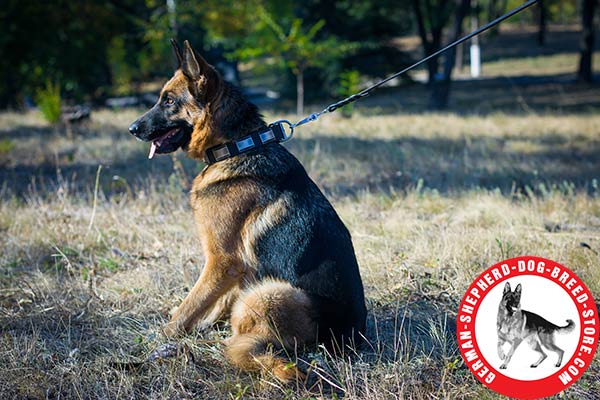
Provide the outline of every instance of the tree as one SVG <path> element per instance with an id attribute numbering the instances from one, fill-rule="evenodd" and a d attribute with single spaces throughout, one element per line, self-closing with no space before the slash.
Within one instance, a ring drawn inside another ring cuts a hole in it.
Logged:
<path id="1" fill-rule="evenodd" d="M 485 2 L 486 8 L 486 15 L 488 20 L 493 20 L 501 16 L 505 12 L 507 8 L 507 4 L 508 0 L 488 0 Z M 501 26 L 502 25 L 498 25 L 490 29 L 490 34 L 494 35 L 498 34 Z"/>
<path id="2" fill-rule="evenodd" d="M 593 27 L 594 14 L 597 0 L 584 0 L 582 8 L 582 31 L 580 43 L 580 59 L 578 75 L 578 81 L 589 83 L 593 80 L 592 64 L 594 44 L 594 25 Z"/>
<path id="3" fill-rule="evenodd" d="M 5 0 L 0 8 L 0 24 L 2 31 L 0 42 L 0 106 L 19 106 L 41 88 L 45 87 L 48 82 L 59 83 L 61 87 L 61 94 L 80 99 L 94 95 L 99 97 L 111 82 L 111 71 L 106 55 L 112 39 L 117 36 L 125 34 L 132 26 L 120 15 L 114 15 L 110 6 L 102 2 L 89 0 L 77 1 L 58 0 L 51 2 L 42 2 L 31 0 Z"/>
<path id="4" fill-rule="evenodd" d="M 197 21 L 202 21 L 204 8 L 193 2 L 177 2 L 173 0 L 113 0 L 109 1 L 87 0 L 74 1 L 64 0 L 45 1 L 29 0 L 4 0 L 0 9 L 0 24 L 2 31 L 0 42 L 0 107 L 27 105 L 39 90 L 44 90 L 50 82 L 60 84 L 60 95 L 70 100 L 83 101 L 95 101 L 112 94 L 129 94 L 133 89 L 132 83 L 149 80 L 172 73 L 171 54 L 168 38 L 175 36 L 174 27 L 184 37 L 200 45 L 205 44 L 204 31 Z"/>
<path id="5" fill-rule="evenodd" d="M 159 76 L 166 76 L 172 72 L 172 63 L 168 62 L 172 56 L 172 51 L 169 39 L 174 38 L 187 40 L 197 48 L 202 49 L 203 56 L 211 62 L 215 62 L 210 55 L 205 54 L 204 47 L 206 36 L 206 30 L 203 24 L 197 24 L 205 18 L 206 10 L 204 4 L 199 5 L 194 2 L 190 2 L 170 0 L 145 0 L 147 16 L 144 20 L 138 22 L 142 45 L 135 51 L 138 61 L 140 78 L 147 79 Z"/>
<path id="6" fill-rule="evenodd" d="M 471 0 L 453 0 L 449 1 L 433 0 L 413 0 L 413 9 L 415 13 L 418 31 L 426 57 L 441 49 L 444 29 L 454 14 L 453 30 L 451 36 L 451 41 L 457 40 L 462 34 L 463 20 L 471 8 Z M 445 60 L 441 74 L 438 56 L 428 61 L 428 84 L 431 89 L 431 93 L 429 105 L 433 109 L 443 109 L 447 106 L 450 90 L 451 76 L 455 61 L 456 49 L 454 48 L 445 52 Z"/>
<path id="7" fill-rule="evenodd" d="M 543 0 L 538 0 L 537 7 L 538 5 L 538 33 L 537 38 L 539 46 L 544 46 L 545 42 L 546 32 L 547 8 L 547 1 Z"/>
<path id="8" fill-rule="evenodd" d="M 324 21 L 320 20 L 308 28 L 304 26 L 303 20 L 299 18 L 293 18 L 287 30 L 277 23 L 273 17 L 263 6 L 257 11 L 263 26 L 258 26 L 254 34 L 247 38 L 243 47 L 235 53 L 241 58 L 246 59 L 268 56 L 273 57 L 281 65 L 290 69 L 296 79 L 297 107 L 297 114 L 301 116 L 304 112 L 304 75 L 306 70 L 311 67 L 322 68 L 330 62 L 354 50 L 358 46 L 350 42 L 342 41 L 332 36 L 326 37 L 318 37 L 317 35 L 325 25 Z"/>
<path id="9" fill-rule="evenodd" d="M 448 22 L 454 7 L 454 1 L 436 0 L 413 0 L 412 2 L 417 24 L 417 28 L 424 50 L 425 56 L 429 56 L 441 48 L 441 44 L 443 31 Z M 435 80 L 439 67 L 439 58 L 435 57 L 427 62 L 428 74 L 428 83 L 431 84 Z"/>
<path id="10" fill-rule="evenodd" d="M 437 80 L 433 84 L 430 101 L 430 107 L 437 110 L 444 109 L 447 107 L 450 92 L 451 78 L 452 71 L 455 63 L 456 48 L 452 48 L 446 52 L 445 57 L 444 67 L 441 79 Z M 451 41 L 456 41 L 461 37 L 463 32 L 462 27 L 464 20 L 471 7 L 471 0 L 453 0 L 456 4 L 456 8 L 453 31 Z"/>
<path id="11" fill-rule="evenodd" d="M 403 53 L 395 41 L 399 37 L 414 33 L 414 19 L 412 14 L 405 12 L 410 6 L 412 0 L 304 0 L 302 8 L 297 5 L 294 12 L 308 24 L 314 23 L 321 19 L 325 20 L 325 25 L 318 35 L 326 34 L 349 42 L 360 42 L 362 46 L 349 54 L 342 57 L 334 68 L 327 68 L 328 80 L 337 84 L 340 70 L 357 70 L 361 75 L 377 79 L 391 74 L 409 65 L 411 60 L 408 54 Z"/>

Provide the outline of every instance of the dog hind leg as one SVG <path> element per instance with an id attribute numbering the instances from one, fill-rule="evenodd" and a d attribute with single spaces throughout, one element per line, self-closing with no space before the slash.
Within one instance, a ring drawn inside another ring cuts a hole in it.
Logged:
<path id="1" fill-rule="evenodd" d="M 554 337 L 553 333 L 548 333 L 546 334 L 540 334 L 540 338 L 543 345 L 549 350 L 555 352 L 558 356 L 557 362 L 555 366 L 560 368 L 564 354 L 564 350 L 558 347 L 554 342 Z"/>
<path id="2" fill-rule="evenodd" d="M 540 343 L 536 337 L 533 338 L 528 340 L 529 343 L 533 350 L 539 353 L 540 353 L 540 358 L 534 363 L 529 367 L 534 368 L 538 367 L 547 357 L 547 354 L 545 353 L 540 345 Z"/>
<path id="3" fill-rule="evenodd" d="M 304 377 L 302 373 L 284 356 L 285 352 L 292 352 L 299 346 L 316 341 L 317 325 L 314 317 L 315 313 L 311 300 L 301 289 L 295 288 L 286 282 L 271 280 L 265 280 L 253 286 L 241 293 L 232 310 L 231 321 L 233 336 L 225 341 L 226 348 L 225 352 L 230 361 L 240 369 L 248 371 L 261 371 L 273 374 L 279 381 L 286 382 Z"/>

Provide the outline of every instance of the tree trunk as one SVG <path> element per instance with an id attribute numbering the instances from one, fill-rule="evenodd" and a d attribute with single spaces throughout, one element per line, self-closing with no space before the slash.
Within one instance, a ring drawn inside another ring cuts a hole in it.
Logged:
<path id="1" fill-rule="evenodd" d="M 443 76 L 441 80 L 434 83 L 431 94 L 430 101 L 430 108 L 437 110 L 441 110 L 447 108 L 450 91 L 452 70 L 455 63 L 456 47 L 446 52 L 444 65 Z M 471 6 L 471 0 L 454 0 L 458 2 L 458 6 L 456 10 L 453 32 L 451 40 L 452 41 L 458 40 L 462 34 L 462 27 L 463 21 L 467 14 Z"/>
<path id="2" fill-rule="evenodd" d="M 538 0 L 538 14 L 539 12 L 538 19 L 539 26 L 537 38 L 539 46 L 545 46 L 546 28 L 546 17 L 547 11 L 546 2 L 543 0 Z"/>
<path id="3" fill-rule="evenodd" d="M 582 33 L 580 41 L 580 59 L 578 75 L 578 81 L 581 82 L 591 83 L 593 79 L 592 68 L 592 64 L 594 44 L 594 28 L 593 24 L 595 7 L 598 0 L 584 0 L 582 10 Z"/>
<path id="4" fill-rule="evenodd" d="M 413 0 L 412 3 L 416 18 L 418 31 L 422 44 L 424 48 L 425 56 L 429 56 L 441 48 L 443 30 L 447 22 L 452 9 L 452 2 L 444 1 L 431 2 L 430 0 Z M 430 85 L 435 81 L 439 68 L 439 57 L 435 57 L 427 62 L 428 76 L 428 85 Z M 431 40 L 429 40 L 428 33 L 426 25 L 429 29 Z M 425 14 L 421 8 L 421 2 L 425 8 Z"/>
<path id="5" fill-rule="evenodd" d="M 432 30 L 431 53 L 438 51 L 441 47 L 442 36 L 443 30 L 443 26 L 433 28 Z M 432 84 L 437 78 L 439 67 L 439 56 L 437 56 L 428 61 L 429 77 L 429 84 Z"/>
<path id="6" fill-rule="evenodd" d="M 304 88 L 303 69 L 300 69 L 296 77 L 297 79 L 297 111 L 296 111 L 298 116 L 302 116 L 304 113 Z"/>
<path id="7" fill-rule="evenodd" d="M 462 43 L 456 46 L 455 66 L 454 67 L 457 71 L 462 72 L 462 70 L 464 66 L 464 43 Z"/>
<path id="8" fill-rule="evenodd" d="M 487 19 L 491 21 L 503 15 L 506 10 L 507 6 L 507 0 L 489 0 L 487 3 Z M 494 37 L 498 35 L 500 31 L 502 24 L 498 24 L 490 29 L 489 34 L 490 37 Z"/>
<path id="9" fill-rule="evenodd" d="M 432 54 L 432 46 L 428 39 L 427 34 L 425 27 L 425 23 L 419 0 L 413 0 L 413 9 L 415 13 L 417 24 L 418 33 L 422 43 L 424 50 L 425 56 Z M 428 83 L 431 83 L 434 73 L 432 73 L 434 67 L 432 62 L 428 62 L 427 66 L 428 70 Z M 437 69 L 437 66 L 434 68 Z"/>

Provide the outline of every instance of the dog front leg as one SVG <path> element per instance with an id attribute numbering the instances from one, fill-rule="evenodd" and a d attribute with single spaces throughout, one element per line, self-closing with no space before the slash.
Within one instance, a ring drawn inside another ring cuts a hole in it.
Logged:
<path id="1" fill-rule="evenodd" d="M 197 282 L 176 310 L 171 318 L 169 323 L 163 328 L 163 333 L 167 336 L 171 337 L 191 331 L 196 322 L 210 310 L 215 304 L 215 303 L 238 283 L 243 275 L 243 268 L 239 267 L 239 261 L 230 259 L 211 257 L 207 262 Z"/>
<path id="2" fill-rule="evenodd" d="M 517 348 L 520 344 L 522 340 L 518 339 L 515 339 L 511 344 L 509 351 L 506 355 L 503 363 L 500 367 L 500 369 L 506 369 L 507 365 L 510 361 L 513 355 Z"/>
<path id="3" fill-rule="evenodd" d="M 504 350 L 503 349 L 503 345 L 507 342 L 503 339 L 499 338 L 498 340 L 497 349 L 498 355 L 500 359 L 500 360 L 504 360 L 505 356 Z"/>
<path id="4" fill-rule="evenodd" d="M 201 316 L 200 320 L 196 324 L 196 329 L 199 331 L 207 330 L 220 321 L 224 321 L 230 313 L 232 304 L 234 303 L 238 296 L 240 291 L 239 286 L 235 286 L 230 289 L 221 297 L 216 301 L 212 308 L 208 310 L 206 314 Z"/>

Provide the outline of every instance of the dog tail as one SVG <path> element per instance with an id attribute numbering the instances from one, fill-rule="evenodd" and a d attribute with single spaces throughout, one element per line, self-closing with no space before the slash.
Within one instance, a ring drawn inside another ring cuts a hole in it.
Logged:
<path id="1" fill-rule="evenodd" d="M 278 379 L 283 382 L 287 382 L 294 379 L 304 378 L 304 374 L 298 370 L 294 363 L 276 354 L 271 347 L 268 341 L 263 339 L 258 336 L 250 334 L 236 335 L 226 340 L 226 348 L 225 352 L 228 359 L 240 369 L 248 371 L 261 371 L 271 373 Z"/>
<path id="2" fill-rule="evenodd" d="M 568 333 L 574 330 L 576 325 L 574 321 L 570 319 L 568 319 L 567 321 L 566 319 L 567 325 L 563 327 L 560 327 L 556 330 L 559 331 L 561 333 Z"/>

